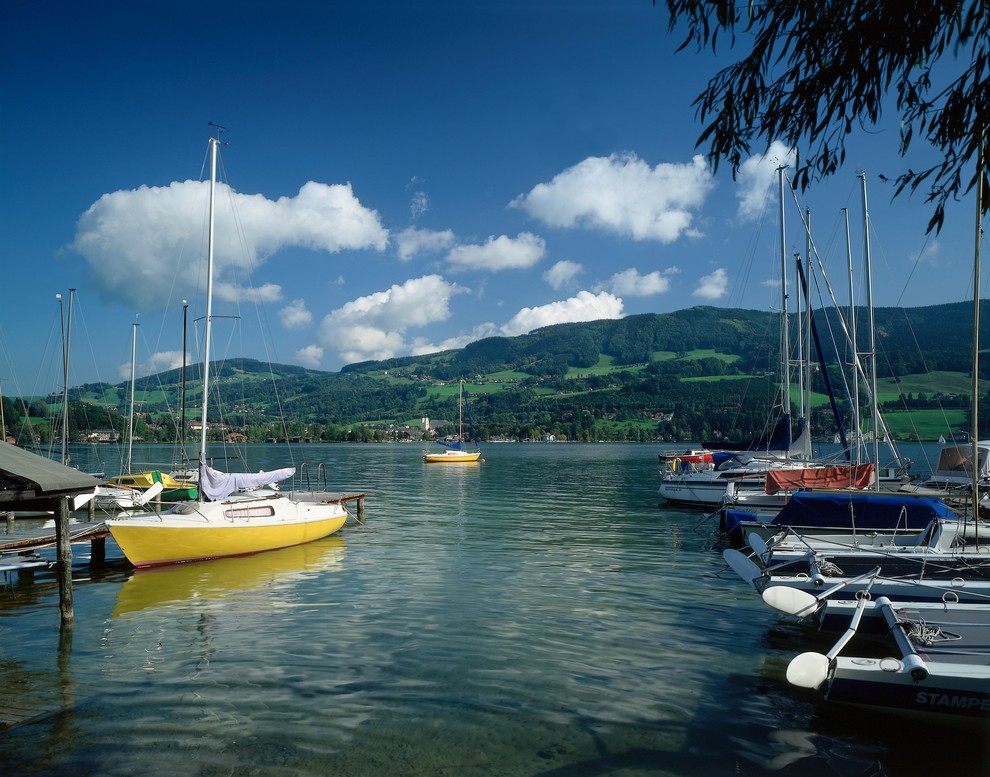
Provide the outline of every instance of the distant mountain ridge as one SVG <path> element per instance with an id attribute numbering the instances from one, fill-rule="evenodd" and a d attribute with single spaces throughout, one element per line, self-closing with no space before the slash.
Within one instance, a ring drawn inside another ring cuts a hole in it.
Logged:
<path id="1" fill-rule="evenodd" d="M 616 426 L 649 439 L 650 435 L 744 436 L 758 432 L 774 402 L 779 344 L 779 315 L 771 312 L 698 306 L 670 313 L 633 315 L 621 319 L 551 325 L 517 337 L 486 337 L 457 350 L 350 364 L 337 373 L 237 358 L 215 363 L 217 395 L 225 416 L 234 426 L 269 425 L 280 414 L 298 426 L 335 427 L 418 423 L 421 418 L 456 418 L 452 382 L 467 380 L 474 422 L 485 435 L 519 436 L 554 430 L 568 439 L 610 434 Z M 878 308 L 875 313 L 879 375 L 899 377 L 937 371 L 968 373 L 971 364 L 972 304 L 962 302 L 916 308 Z M 177 415 L 182 371 L 174 369 L 135 381 L 140 414 L 152 420 L 156 414 Z M 831 344 L 841 337 L 836 310 L 816 311 L 815 318 L 830 373 L 852 360 L 848 346 Z M 92 385 L 71 388 L 70 399 L 111 407 L 125 415 L 130 382 Z M 186 368 L 188 416 L 198 416 L 200 364 Z M 858 309 L 861 354 L 866 350 L 866 312 Z M 823 435 L 832 421 L 824 417 L 816 423 Z M 981 322 L 981 337 L 990 337 L 988 327 Z"/>

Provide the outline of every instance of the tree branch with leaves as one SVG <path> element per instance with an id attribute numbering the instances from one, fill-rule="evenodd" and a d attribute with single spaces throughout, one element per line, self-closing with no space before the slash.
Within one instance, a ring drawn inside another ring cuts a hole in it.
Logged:
<path id="1" fill-rule="evenodd" d="M 845 162 L 847 138 L 857 130 L 870 131 L 879 124 L 885 107 L 892 106 L 900 115 L 899 154 L 906 162 L 919 138 L 936 150 L 940 162 L 915 170 L 910 167 L 893 177 L 896 196 L 921 190 L 934 208 L 927 231 L 940 231 L 947 202 L 971 191 L 976 184 L 979 140 L 990 114 L 990 5 L 983 0 L 776 0 L 762 3 L 725 0 L 667 0 L 670 32 L 687 31 L 678 49 L 749 50 L 747 55 L 716 73 L 694 104 L 703 127 L 697 146 L 708 146 L 707 157 L 714 171 L 722 161 L 731 165 L 733 177 L 746 157 L 780 139 L 799 154 L 794 180 L 802 189 L 836 172 Z M 984 196 L 984 210 L 990 208 L 990 198 Z"/>

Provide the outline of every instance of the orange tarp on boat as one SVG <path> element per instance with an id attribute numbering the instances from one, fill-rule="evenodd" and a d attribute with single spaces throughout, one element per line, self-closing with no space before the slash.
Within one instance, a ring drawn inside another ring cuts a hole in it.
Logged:
<path id="1" fill-rule="evenodd" d="M 823 488 L 827 487 L 866 488 L 874 482 L 874 464 L 869 463 L 860 465 L 853 465 L 787 470 L 770 470 L 767 474 L 765 484 L 765 492 L 772 495 L 782 490 L 791 491 L 803 488 Z"/>

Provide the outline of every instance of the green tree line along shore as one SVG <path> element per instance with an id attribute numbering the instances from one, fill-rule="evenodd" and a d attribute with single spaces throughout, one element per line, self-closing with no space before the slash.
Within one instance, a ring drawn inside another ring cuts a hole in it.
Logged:
<path id="1" fill-rule="evenodd" d="M 465 418 L 479 440 L 654 441 L 742 440 L 761 434 L 780 412 L 779 315 L 756 311 L 698 307 L 677 312 L 547 327 L 523 336 L 485 338 L 460 349 L 422 356 L 352 364 L 335 374 L 238 358 L 216 363 L 214 394 L 208 438 L 254 442 L 301 440 L 314 442 L 424 440 L 456 432 L 458 381 L 464 380 L 467 399 Z M 927 440 L 966 434 L 971 424 L 972 304 L 959 303 L 919 308 L 882 308 L 875 310 L 879 401 L 888 427 L 897 440 Z M 199 438 L 200 365 L 186 368 L 186 429 L 181 433 L 181 371 L 173 370 L 136 380 L 134 440 L 148 442 L 194 441 Z M 131 384 L 69 387 L 69 442 L 125 442 Z M 20 445 L 51 444 L 61 434 L 61 390 L 46 397 L 2 397 L 7 438 Z M 851 404 L 845 394 L 852 349 L 833 346 L 840 330 L 833 310 L 815 316 L 843 424 L 848 428 Z M 812 371 L 810 424 L 816 438 L 830 441 L 838 429 L 826 393 L 823 369 L 816 363 Z M 981 437 L 990 418 L 990 398 L 981 387 Z M 793 377 L 792 396 L 797 397 L 797 377 Z"/>

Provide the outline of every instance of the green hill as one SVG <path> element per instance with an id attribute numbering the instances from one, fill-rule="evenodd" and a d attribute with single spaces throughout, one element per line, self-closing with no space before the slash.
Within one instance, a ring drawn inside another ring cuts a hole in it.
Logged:
<path id="1" fill-rule="evenodd" d="M 780 403 L 778 316 L 767 312 L 697 307 L 675 312 L 546 327 L 518 337 L 487 337 L 458 350 L 349 365 L 336 374 L 239 358 L 214 365 L 214 399 L 227 426 L 215 435 L 237 430 L 251 440 L 305 438 L 329 440 L 421 436 L 421 419 L 429 418 L 434 429 L 456 416 L 456 381 L 465 380 L 472 423 L 481 438 L 534 439 L 546 434 L 569 440 L 623 439 L 658 440 L 741 439 L 762 432 Z M 904 437 L 949 435 L 967 423 L 972 307 L 969 302 L 912 309 L 888 308 L 875 310 L 879 394 L 892 428 Z M 173 370 L 137 380 L 135 396 L 138 409 L 137 433 L 145 440 L 174 441 L 181 414 L 181 372 Z M 90 384 L 70 389 L 72 438 L 81 439 L 96 429 L 123 429 L 130 384 Z M 840 394 L 847 383 L 837 365 L 851 363 L 851 349 L 832 345 L 841 340 L 837 314 L 831 310 L 815 314 L 815 321 L 832 385 Z M 836 427 L 827 396 L 823 369 L 812 371 L 812 432 L 830 440 Z M 9 428 L 30 426 L 39 434 L 45 434 L 44 408 L 4 399 Z M 202 395 L 198 366 L 187 369 L 188 419 L 197 418 Z M 848 419 L 848 402 L 840 400 L 840 414 Z M 946 429 L 933 421 L 941 411 Z"/>

